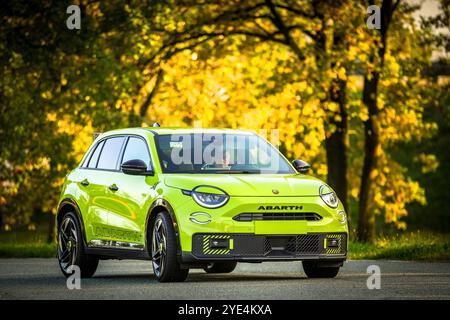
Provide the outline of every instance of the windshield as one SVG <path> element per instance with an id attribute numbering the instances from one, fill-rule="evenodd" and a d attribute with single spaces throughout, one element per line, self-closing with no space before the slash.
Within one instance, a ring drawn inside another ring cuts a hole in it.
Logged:
<path id="1" fill-rule="evenodd" d="M 163 173 L 240 173 L 249 174 L 253 173 L 278 174 L 293 174 L 295 172 L 286 160 L 282 157 L 278 151 L 266 141 L 257 135 L 212 133 L 205 134 L 180 134 L 158 135 L 155 136 L 156 145 Z"/>

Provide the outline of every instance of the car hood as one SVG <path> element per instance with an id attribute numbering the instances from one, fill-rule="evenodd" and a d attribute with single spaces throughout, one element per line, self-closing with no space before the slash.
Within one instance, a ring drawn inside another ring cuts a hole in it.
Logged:
<path id="1" fill-rule="evenodd" d="M 214 186 L 224 190 L 229 196 L 318 196 L 320 186 L 325 183 L 311 176 L 303 175 L 280 175 L 258 174 L 168 174 L 164 179 L 165 184 L 168 186 L 187 190 L 191 190 L 196 187 L 202 185 Z M 274 190 L 279 192 L 274 194 Z"/>

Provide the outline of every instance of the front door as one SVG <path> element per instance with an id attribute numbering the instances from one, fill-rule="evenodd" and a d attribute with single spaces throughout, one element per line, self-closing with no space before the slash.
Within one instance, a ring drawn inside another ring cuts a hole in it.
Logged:
<path id="1" fill-rule="evenodd" d="M 121 206 L 121 202 L 115 194 L 114 187 L 114 182 L 119 180 L 121 175 L 118 168 L 119 164 L 119 159 L 127 138 L 126 136 L 113 136 L 101 141 L 102 147 L 95 164 L 92 164 L 94 170 L 90 170 L 89 177 L 90 198 L 89 203 L 89 215 L 91 223 L 92 232 L 91 245 L 97 246 L 105 245 L 106 241 L 115 240 L 115 230 L 111 229 L 110 216 L 111 210 L 122 210 L 116 208 Z"/>
<path id="2" fill-rule="evenodd" d="M 149 205 L 157 195 L 152 186 L 157 182 L 157 176 L 134 175 L 126 174 L 119 172 L 116 180 L 112 181 L 116 190 L 109 190 L 110 195 L 114 200 L 115 205 L 109 208 L 108 224 L 111 229 L 115 231 L 114 237 L 116 241 L 126 242 L 133 244 L 137 244 L 141 246 L 145 244 L 145 228 L 148 209 Z M 127 138 L 121 161 L 121 163 L 131 160 L 142 160 L 150 171 L 152 167 L 151 159 L 149 151 L 148 143 L 144 138 L 136 136 L 131 136 Z"/>

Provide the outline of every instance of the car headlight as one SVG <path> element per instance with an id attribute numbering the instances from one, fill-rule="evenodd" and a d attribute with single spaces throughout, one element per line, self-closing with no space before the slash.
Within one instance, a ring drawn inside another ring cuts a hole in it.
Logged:
<path id="1" fill-rule="evenodd" d="M 329 207 L 333 208 L 337 208 L 338 206 L 338 199 L 335 193 L 330 187 L 326 185 L 322 185 L 319 190 L 319 194 L 321 198 Z"/>
<path id="2" fill-rule="evenodd" d="M 219 188 L 211 186 L 198 186 L 191 191 L 182 190 L 185 195 L 191 195 L 195 202 L 201 206 L 208 208 L 218 208 L 224 205 L 229 199 L 229 197 L 226 192 Z"/>

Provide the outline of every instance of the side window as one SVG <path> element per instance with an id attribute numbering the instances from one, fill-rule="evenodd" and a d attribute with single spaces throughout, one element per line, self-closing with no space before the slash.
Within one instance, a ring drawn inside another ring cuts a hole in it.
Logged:
<path id="1" fill-rule="evenodd" d="M 97 168 L 100 169 L 116 170 L 119 156 L 125 137 L 115 137 L 107 139 L 105 143 L 102 151 L 98 161 Z"/>
<path id="2" fill-rule="evenodd" d="M 91 168 L 95 168 L 97 164 L 98 158 L 101 150 L 104 143 L 104 141 L 101 141 L 97 146 L 92 154 L 92 155 L 89 160 L 89 162 L 87 162 L 85 167 Z"/>
<path id="3" fill-rule="evenodd" d="M 139 138 L 134 137 L 130 137 L 126 146 L 122 162 L 123 163 L 129 160 L 137 159 L 141 160 L 145 162 L 147 166 L 147 168 L 151 168 L 150 161 L 150 157 L 149 153 L 148 148 L 145 141 Z"/>

